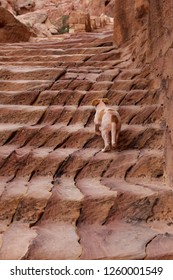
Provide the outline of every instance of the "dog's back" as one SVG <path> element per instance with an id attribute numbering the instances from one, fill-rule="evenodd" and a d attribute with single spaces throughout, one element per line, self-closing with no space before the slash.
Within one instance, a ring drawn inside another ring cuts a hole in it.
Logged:
<path id="1" fill-rule="evenodd" d="M 119 113 L 115 110 L 111 108 L 106 108 L 101 111 L 102 119 L 101 125 L 103 130 L 105 130 L 111 133 L 111 143 L 112 147 L 116 147 L 116 146 L 118 139 L 121 128 L 121 119 Z"/>

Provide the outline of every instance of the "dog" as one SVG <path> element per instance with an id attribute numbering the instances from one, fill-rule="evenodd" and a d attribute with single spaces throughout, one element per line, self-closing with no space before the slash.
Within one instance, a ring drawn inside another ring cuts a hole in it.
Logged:
<path id="1" fill-rule="evenodd" d="M 94 120 L 95 128 L 95 133 L 102 136 L 104 143 L 104 147 L 101 152 L 106 152 L 116 148 L 121 128 L 121 119 L 119 113 L 114 109 L 107 106 L 107 105 L 109 101 L 107 98 L 99 98 L 101 99 L 96 99 L 92 101 L 92 106 L 95 106 L 96 113 L 95 114 Z"/>

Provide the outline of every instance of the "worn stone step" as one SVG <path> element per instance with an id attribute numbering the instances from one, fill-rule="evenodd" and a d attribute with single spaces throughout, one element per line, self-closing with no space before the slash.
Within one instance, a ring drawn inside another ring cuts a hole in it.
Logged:
<path id="1" fill-rule="evenodd" d="M 130 201 L 130 195 L 120 196 L 115 195 L 114 199 L 126 199 L 128 203 L 126 209 L 116 207 L 116 200 L 113 208 L 108 197 L 107 198 L 107 202 L 102 200 L 102 196 L 99 197 L 97 186 L 99 182 L 90 181 L 83 183 L 83 190 L 86 195 L 86 204 L 84 199 L 80 204 L 81 208 L 79 213 L 79 202 L 83 196 L 77 195 L 76 207 L 76 211 L 69 211 L 68 207 L 66 207 L 69 197 L 71 200 L 70 209 L 72 210 L 75 206 L 73 201 L 74 197 L 69 187 L 73 184 L 69 181 L 65 183 L 66 188 L 58 190 L 59 184 L 57 187 L 49 203 L 43 216 L 43 220 L 33 229 L 37 231 L 38 235 L 34 240 L 24 258 L 29 259 L 42 259 L 46 252 L 47 259 L 65 259 L 69 257 L 69 254 L 64 249 L 69 244 L 69 240 L 67 237 L 65 242 L 60 242 L 61 246 L 57 245 L 55 249 L 59 248 L 58 253 L 54 248 L 50 251 L 44 243 L 39 241 L 42 238 L 48 238 L 48 245 L 52 244 L 51 243 L 49 236 L 52 236 L 51 240 L 57 244 L 59 244 L 60 236 L 65 233 L 67 229 L 73 228 L 78 234 L 78 240 L 80 237 L 80 243 L 81 249 L 83 248 L 81 259 L 127 259 L 143 259 L 146 255 L 146 247 L 149 241 L 153 239 L 158 233 L 155 229 L 140 220 L 140 223 L 130 222 L 132 218 L 131 215 L 134 215 L 133 210 L 135 209 L 138 219 L 144 218 L 151 214 L 154 203 L 154 196 L 152 199 L 152 192 L 142 187 L 143 193 L 141 194 L 137 189 L 138 187 L 133 185 L 132 187 L 136 188 L 132 193 L 137 191 L 139 196 L 138 201 Z M 78 258 L 75 248 L 77 244 L 72 233 L 73 231 L 70 230 L 71 240 L 73 240 L 71 247 L 73 249 L 70 255 L 73 259 Z M 127 217 L 122 220 L 112 219 L 116 211 L 123 212 L 125 209 Z M 124 249 L 129 231 L 134 233 L 131 242 L 126 251 Z M 95 243 L 91 242 L 96 238 L 100 238 L 99 249 L 96 255 Z M 69 216 L 70 220 L 78 217 L 77 227 L 67 222 Z M 98 208 L 100 207 L 101 202 L 103 213 L 102 220 L 100 217 Z M 112 245 L 112 238 L 115 242 L 117 240 L 115 248 Z M 119 230 L 121 231 L 122 241 L 119 240 Z M 111 210 L 108 214 L 106 210 L 108 206 L 108 204 Z M 97 223 L 93 223 L 92 219 L 97 220 Z M 85 213 L 91 213 L 85 218 Z M 53 233 L 59 229 L 56 235 Z M 71 215 L 76 213 L 75 218 Z M 148 207 L 149 201 L 150 198 L 150 207 Z M 93 201 L 92 198 L 93 193 L 97 197 L 93 196 Z M 144 211 L 146 206 L 147 213 Z M 62 234 L 61 228 L 63 228 L 63 232 Z M 56 203 L 58 199 L 59 203 Z M 89 206 L 87 206 L 87 201 Z"/>
<path id="2" fill-rule="evenodd" d="M 0 91 L 0 104 L 3 105 L 8 105 L 6 104 L 15 105 L 31 105 L 34 103 L 38 96 L 40 92 L 39 89 L 37 90 L 28 90 L 20 91 L 22 90 L 14 91 L 15 90 L 10 91 L 6 90 L 2 91 Z"/>
<path id="3" fill-rule="evenodd" d="M 173 200 L 173 196 L 170 188 L 165 186 L 164 184 L 159 186 L 154 183 L 152 184 L 151 182 L 145 185 L 140 185 L 129 183 L 122 178 L 103 178 L 101 181 L 97 178 L 86 178 L 76 179 L 76 185 L 84 196 L 82 201 L 80 213 L 80 217 L 78 219 L 78 227 L 82 224 L 94 224 L 107 225 L 118 219 L 119 220 L 125 220 L 128 222 L 137 222 L 141 221 L 145 222 L 148 221 L 150 225 L 159 218 L 162 222 L 165 218 L 165 215 L 162 213 L 168 212 L 172 213 L 171 201 Z M 159 215 L 153 210 L 157 202 L 160 205 L 164 203 L 165 197 L 165 193 L 170 194 L 170 199 L 168 204 L 165 203 L 163 212 L 159 211 Z M 170 222 L 171 214 L 167 216 L 167 222 Z M 101 210 L 102 215 L 99 214 Z"/>
<path id="4" fill-rule="evenodd" d="M 148 127 L 137 125 L 124 125 L 121 130 L 120 135 L 118 142 L 117 148 L 121 150 L 134 149 L 150 148 L 151 149 L 153 148 L 160 149 L 163 147 L 163 143 L 164 129 L 160 128 L 156 126 Z M 94 137 L 90 139 L 85 143 L 83 147 L 88 148 L 99 148 L 103 147 L 103 142 L 100 136 L 94 136 Z M 74 133 L 74 137 L 69 138 L 63 146 L 64 147 L 71 147 L 72 143 L 72 138 L 75 144 L 75 135 Z"/>
<path id="5" fill-rule="evenodd" d="M 34 102 L 34 106 L 22 105 L 14 105 L 8 104 L 0 105 L 1 114 L 0 123 L 28 123 L 29 125 L 33 125 L 39 122 L 39 119 L 44 115 L 42 122 L 47 124 L 64 123 L 64 125 L 71 124 L 80 123 L 84 125 L 90 125 L 94 123 L 93 119 L 95 112 L 94 107 L 85 105 L 78 107 L 74 105 L 54 105 L 48 106 L 53 101 L 49 98 L 45 92 L 41 94 L 35 93 L 35 96 L 31 94 L 31 100 L 36 96 Z M 109 106 L 118 111 L 122 119 L 122 123 L 133 124 L 159 123 L 163 120 L 163 107 L 158 105 L 130 105 L 126 106 Z M 40 102 L 44 95 L 45 99 L 46 106 L 42 106 L 41 105 Z M 28 122 L 28 118 L 29 114 L 31 117 Z M 36 104 L 40 105 L 40 106 L 36 106 Z M 15 115 L 14 119 L 13 113 Z M 78 101 L 79 103 L 80 96 Z M 83 92 L 80 93 L 83 94 Z M 54 100 L 55 100 L 55 95 Z"/>
<path id="6" fill-rule="evenodd" d="M 130 105 L 132 106 L 120 106 L 118 111 L 119 111 L 121 117 L 123 122 L 125 123 L 132 124 L 144 124 L 142 125 L 149 124 L 157 123 L 160 124 L 164 124 L 163 111 L 163 106 L 157 105 L 135 105 L 137 106 Z"/>
<path id="7" fill-rule="evenodd" d="M 31 229 L 28 224 L 19 222 L 14 222 L 9 225 L 9 226 L 4 234 L 2 234 L 2 243 L 0 249 L 0 260 L 19 260 L 23 258 L 27 252 L 31 243 L 37 235 L 35 230 Z"/>
<path id="8" fill-rule="evenodd" d="M 0 122 L 3 123 L 17 123 L 19 124 L 26 123 L 29 125 L 33 125 L 37 123 L 43 114 L 45 112 L 46 108 L 45 106 L 36 106 L 38 107 L 33 106 L 21 105 L 0 105 L 1 114 L 0 118 Z"/>
<path id="9" fill-rule="evenodd" d="M 17 80 L 21 78 L 23 80 L 30 80 L 31 76 L 32 79 L 39 80 L 40 78 L 44 78 L 49 80 L 52 79 L 56 80 L 60 78 L 66 80 L 76 79 L 79 80 L 88 80 L 96 83 L 95 87 L 98 87 L 97 83 L 100 84 L 100 82 L 110 82 L 114 80 L 118 75 L 120 71 L 117 67 L 117 69 L 107 70 L 101 67 L 97 68 L 90 66 L 81 66 L 79 71 L 73 68 L 69 68 L 68 71 L 62 68 L 57 68 L 57 64 L 53 65 L 55 68 L 50 68 L 49 65 L 44 67 L 34 66 L 34 64 L 28 65 L 22 65 L 19 70 L 17 66 L 5 66 L 5 63 L 4 66 L 1 66 L 1 73 L 2 81 L 11 79 L 12 80 Z M 117 91 L 119 88 L 129 90 L 136 83 L 135 80 L 122 80 L 122 86 L 119 80 L 116 80 L 117 83 L 111 84 L 111 89 L 114 90 L 114 87 Z M 22 62 L 18 62 L 19 66 Z M 104 86 L 104 83 L 100 85 Z M 139 83 L 137 86 L 139 87 Z M 56 65 L 56 71 L 55 69 Z M 100 89 L 103 90 L 103 88 Z M 68 66 L 63 66 L 66 67 Z"/>
<path id="10" fill-rule="evenodd" d="M 147 152 L 143 151 L 142 150 L 138 158 L 138 161 L 127 170 L 126 175 L 126 180 L 130 182 L 143 184 L 148 181 L 152 178 L 156 181 L 160 180 L 164 181 L 164 167 L 165 161 L 164 156 L 162 150 L 161 152 L 156 150 L 152 150 Z"/>
<path id="11" fill-rule="evenodd" d="M 4 176 L 4 174 L 12 178 L 18 176 L 16 177 L 24 176 L 29 178 L 34 175 L 35 176 L 41 175 L 42 176 L 48 175 L 58 177 L 65 176 L 76 177 L 74 176 L 95 177 L 102 177 L 103 175 L 109 177 L 115 176 L 120 177 L 126 177 L 130 180 L 133 178 L 138 179 L 137 178 L 148 179 L 152 177 L 157 180 L 163 179 L 163 170 L 164 166 L 163 153 L 159 151 L 155 152 L 152 150 L 148 152 L 144 152 L 140 154 L 135 150 L 119 152 L 113 151 L 109 153 L 99 153 L 99 149 L 93 149 L 91 148 L 83 150 L 78 150 L 74 148 L 59 149 L 55 150 L 48 148 L 40 148 L 36 149 L 31 147 L 18 148 L 12 145 L 7 145 L 0 148 L 0 176 Z M 118 166 L 114 159 L 118 160 Z M 93 173 L 89 171 L 92 167 Z M 148 173 L 144 174 L 146 170 Z"/>
<path id="12" fill-rule="evenodd" d="M 92 225 L 84 224 L 80 225 L 78 229 L 78 233 L 80 237 L 80 243 L 83 249 L 80 259 L 85 259 L 89 260 L 96 259 L 100 260 L 111 259 L 118 260 L 122 259 L 127 260 L 125 259 L 137 260 L 144 259 L 146 255 L 145 249 L 147 244 L 155 237 L 157 233 L 153 230 L 148 227 L 145 223 L 128 223 L 122 220 L 117 220 L 108 225 L 90 224 Z M 129 236 L 129 232 L 131 233 Z"/>
<path id="13" fill-rule="evenodd" d="M 7 242 L 11 228 L 16 234 L 16 226 L 20 235 L 20 230 L 27 233 L 25 239 L 23 239 L 17 251 L 13 252 L 14 256 L 20 256 L 25 259 L 36 258 L 42 259 L 43 255 L 48 249 L 40 240 L 41 237 L 52 236 L 54 242 L 58 242 L 67 229 L 71 229 L 70 232 L 71 239 L 67 239 L 58 246 L 61 251 L 52 250 L 50 254 L 46 255 L 48 259 L 63 259 L 68 258 L 69 254 L 63 249 L 75 235 L 73 234 L 75 230 L 79 234 L 74 238 L 72 247 L 76 248 L 76 242 L 80 237 L 80 246 L 77 248 L 83 248 L 81 259 L 106 258 L 110 257 L 114 259 L 124 258 L 133 259 L 138 255 L 138 258 L 143 258 L 143 248 L 138 244 L 148 244 L 147 240 L 138 237 L 138 241 L 136 243 L 136 236 L 132 243 L 135 248 L 128 247 L 128 251 L 124 252 L 124 241 L 117 245 L 119 249 L 111 249 L 108 241 L 102 244 L 104 251 L 99 251 L 95 257 L 93 246 L 87 251 L 88 246 L 92 245 L 87 237 L 86 231 L 91 230 L 91 239 L 102 233 L 107 235 L 107 231 L 111 231 L 111 236 L 115 241 L 117 233 L 116 226 L 118 224 L 125 237 L 129 229 L 135 232 L 139 230 L 145 236 L 150 236 L 151 233 L 158 234 L 157 230 L 152 228 L 152 224 L 146 224 L 145 220 L 153 216 L 153 210 L 156 200 L 163 204 L 164 191 L 160 187 L 160 194 L 158 194 L 158 189 L 150 189 L 150 187 L 139 186 L 126 183 L 126 182 L 107 179 L 102 183 L 96 179 L 83 179 L 79 180 L 75 183 L 67 178 L 58 181 L 53 190 L 53 193 L 48 202 L 44 213 L 40 222 L 34 226 L 30 232 L 27 230 L 28 225 L 35 221 L 35 217 L 30 214 L 35 212 L 27 202 L 31 199 L 41 199 L 37 195 L 38 188 L 32 190 L 33 184 L 27 183 L 31 185 L 27 195 L 29 200 L 25 200 L 26 206 L 30 207 L 25 216 L 20 217 L 19 212 L 20 206 L 23 202 L 19 202 L 19 206 L 14 217 L 16 217 L 12 224 L 4 232 L 2 245 L 0 253 L 1 257 L 9 258 L 10 254 L 8 245 L 14 246 L 13 240 L 9 240 L 9 244 Z M 78 257 L 75 249 L 70 255 L 74 259 Z M 40 208 L 39 201 L 36 200 L 36 215 Z M 46 178 L 38 178 L 41 187 L 42 185 L 42 179 L 44 183 Z M 59 228 L 58 235 L 53 233 Z M 100 217 L 100 205 L 102 208 L 102 214 Z M 35 192 L 37 196 L 32 196 Z M 135 223 L 138 219 L 140 223 Z M 28 233 L 30 237 L 28 242 Z M 25 220 L 25 228 L 23 223 Z M 29 250 L 26 252 L 26 247 Z"/>
<path id="14" fill-rule="evenodd" d="M 47 148 L 35 149 L 30 147 L 18 148 L 12 145 L 0 146 L 0 173 L 3 177 L 5 175 L 10 177 L 11 180 L 14 177 L 27 177 L 28 179 L 33 176 L 50 176 L 52 179 L 57 170 L 70 154 L 73 153 L 77 149 L 59 149 L 55 151 L 51 148 Z M 88 156 L 93 153 L 92 148 L 90 153 L 88 151 Z"/>
<path id="15" fill-rule="evenodd" d="M 148 124 L 152 124 L 156 123 L 160 124 L 164 123 L 163 114 L 163 107 L 159 105 L 135 105 L 130 105 L 126 106 L 109 106 L 112 108 L 118 111 L 121 117 L 122 123 L 125 124 L 144 124 L 142 125 Z M 85 126 L 89 126 L 93 124 L 94 123 L 94 119 L 95 109 L 91 106 L 79 106 L 78 108 L 74 108 L 71 106 L 64 106 L 64 110 L 63 117 L 62 117 L 67 124 L 72 124 L 81 123 Z M 69 113 L 69 119 L 68 117 L 67 121 L 64 115 L 68 115 Z M 61 122 L 61 118 L 60 116 L 60 120 Z M 73 112 L 70 111 L 73 110 Z"/>
<path id="16" fill-rule="evenodd" d="M 64 61 L 71 62 L 84 61 L 90 58 L 91 57 L 91 53 L 90 55 L 84 54 L 73 54 L 71 55 L 51 55 L 47 56 L 45 55 L 41 55 L 23 56 L 24 55 L 16 56 L 0 56 L 0 61 L 4 62 L 19 61 L 41 61 L 52 61 L 56 60 L 58 62 L 66 62 Z"/>
<path id="17" fill-rule="evenodd" d="M 6 223 L 7 227 L 12 221 L 19 221 L 26 222 L 32 224 L 36 223 L 39 219 L 44 210 L 51 195 L 51 191 L 53 186 L 52 183 L 52 178 L 48 176 L 40 177 L 42 176 L 38 176 L 30 179 L 29 181 L 27 177 L 14 178 L 14 180 L 8 181 L 6 182 L 4 191 L 2 192 L 0 202 L 1 215 L 0 220 L 3 221 L 4 219 L 4 224 Z"/>
<path id="18" fill-rule="evenodd" d="M 58 60 L 46 61 L 25 61 L 25 62 L 18 60 L 20 61 L 14 61 L 6 62 L 0 61 L 0 66 L 2 67 L 6 66 L 11 67 L 19 67 L 19 68 L 24 66 L 25 67 L 45 67 L 47 68 L 58 67 L 62 65 L 62 63 L 57 61 Z"/>
<path id="19" fill-rule="evenodd" d="M 38 90 L 42 91 L 47 89 L 56 90 L 67 89 L 67 90 L 90 91 L 103 91 L 101 90 L 112 91 L 123 90 L 130 93 L 124 98 L 123 102 L 127 102 L 125 103 L 131 102 L 133 92 L 131 89 L 131 85 L 135 83 L 131 79 L 129 82 L 127 81 L 119 88 L 118 86 L 117 88 L 115 83 L 111 81 L 96 81 L 96 80 L 98 76 L 97 74 L 89 74 L 86 76 L 84 75 L 86 79 L 78 79 L 76 74 L 72 76 L 76 76 L 75 78 L 65 79 L 58 79 L 59 75 L 57 74 L 56 78 L 50 75 L 47 79 L 43 80 L 39 80 L 39 76 L 40 74 L 39 73 L 35 80 L 22 79 L 16 80 L 0 80 L 0 91 L 10 91 L 17 90 L 15 91 L 28 90 Z M 143 94 L 143 90 L 146 88 L 142 86 L 142 96 Z M 10 73 L 9 73 L 9 75 L 14 75 Z M 137 97 L 141 99 L 143 98 L 141 97 Z M 133 106 L 134 104 L 134 98 L 133 100 Z M 61 75 L 64 71 L 59 74 Z M 79 75 L 83 78 L 82 75 Z M 29 72 L 29 76 L 31 75 Z M 148 98 L 151 96 L 147 96 Z"/>
<path id="20" fill-rule="evenodd" d="M 111 90 L 102 89 L 96 90 L 91 90 L 87 91 L 82 89 L 83 88 L 87 89 L 87 87 L 90 87 L 90 83 L 86 82 L 83 86 L 82 82 L 78 82 L 78 86 L 82 88 L 73 90 L 68 88 L 61 90 L 51 90 L 42 91 L 39 96 L 35 101 L 35 105 L 49 105 L 47 104 L 56 105 L 91 105 L 93 100 L 99 98 L 108 97 L 110 105 L 124 105 L 122 106 L 131 105 L 150 105 L 159 103 L 160 93 L 152 91 L 142 90 L 133 90 L 129 91 Z M 68 85 L 68 81 L 65 81 L 65 84 Z M 61 86 L 63 83 L 61 80 Z M 109 82 L 107 85 L 109 86 Z M 60 87 L 60 82 L 59 85 Z"/>
<path id="21" fill-rule="evenodd" d="M 78 68 L 81 67 L 93 68 L 93 63 L 86 60 L 87 61 L 81 60 L 75 61 L 65 61 L 57 60 L 55 56 L 53 60 L 53 57 L 52 60 L 37 60 L 33 61 L 33 60 L 20 61 L 20 59 L 17 61 L 9 60 L 11 61 L 0 61 L 0 65 L 3 66 L 23 66 L 30 67 L 34 66 L 45 67 L 62 67 L 69 68 L 74 67 L 74 66 Z M 111 68 L 116 68 L 121 66 L 122 62 L 122 60 L 118 60 L 116 61 L 105 61 L 107 62 L 102 61 L 98 61 L 94 62 L 94 67 L 97 69 L 105 70 L 109 70 Z M 126 68 L 124 67 L 126 66 L 122 65 L 121 69 Z"/>
<path id="22" fill-rule="evenodd" d="M 52 221 L 47 220 L 39 225 L 39 227 L 34 227 L 37 233 L 37 236 L 30 245 L 28 251 L 23 258 L 27 260 L 31 259 L 32 260 L 46 260 L 44 259 L 51 260 L 55 259 L 58 260 L 74 260 L 79 258 L 82 252 L 82 248 L 79 242 L 79 237 L 76 231 L 76 226 L 70 223 L 66 223 L 58 221 Z M 46 240 L 46 243 L 41 241 Z M 68 248 L 68 250 L 65 249 Z"/>
<path id="23" fill-rule="evenodd" d="M 67 222 L 73 224 L 91 224 L 95 223 L 100 224 L 107 224 L 117 219 L 125 219 L 128 221 L 150 221 L 150 223 L 158 218 L 158 213 L 152 212 L 157 200 L 160 205 L 165 200 L 165 190 L 168 194 L 171 190 L 164 186 L 160 187 L 150 184 L 143 186 L 126 182 L 124 179 L 106 178 L 101 179 L 88 177 L 74 179 L 67 176 L 60 178 L 54 182 L 54 187 L 49 176 L 37 176 L 29 180 L 27 178 L 16 178 L 12 181 L 7 181 L 4 185 L 4 190 L 2 191 L 0 204 L 1 212 L 1 221 L 3 221 L 1 231 L 4 232 L 12 220 L 15 221 L 25 222 L 31 225 L 37 224 L 43 212 L 42 222 L 51 221 Z M 168 211 L 170 204 L 173 199 L 171 194 L 169 204 L 165 204 L 164 211 Z M 165 217 L 162 211 L 159 215 L 161 220 Z M 10 201 L 10 208 L 7 202 Z M 3 181 L 5 177 L 1 177 Z M 26 209 L 23 212 L 22 208 Z M 102 214 L 100 217 L 100 210 Z M 168 220 L 171 216 L 170 213 Z"/>
<path id="24" fill-rule="evenodd" d="M 88 149 L 81 151 L 77 151 L 69 157 L 67 161 L 65 161 L 55 173 L 55 179 L 64 176 L 73 176 L 77 180 L 84 178 L 98 178 L 102 177 L 109 178 L 126 178 L 131 179 L 133 175 L 131 170 L 135 170 L 138 178 L 149 179 L 155 181 L 161 181 L 163 178 L 164 169 L 163 171 L 164 164 L 163 153 L 159 151 L 153 151 L 155 150 L 148 151 L 144 149 L 143 154 L 142 152 L 141 156 L 138 150 L 132 150 L 120 152 L 101 153 L 95 152 L 95 156 L 93 158 L 89 153 L 90 149 Z M 144 165 L 145 169 L 149 167 L 150 162 L 154 164 L 147 176 L 142 169 L 142 165 Z M 80 156 L 82 158 L 77 158 Z M 92 172 L 89 171 L 92 170 Z"/>
<path id="25" fill-rule="evenodd" d="M 15 49 L 14 46 L 12 50 L 12 48 L 8 48 L 8 45 L 6 48 L 2 48 L 0 51 L 0 56 L 3 56 L 4 54 L 7 56 L 15 55 L 17 56 L 22 54 L 22 56 L 31 56 L 38 55 L 38 51 L 39 53 L 39 55 L 44 55 L 42 56 L 48 55 L 52 55 L 77 54 L 96 54 L 108 52 L 113 50 L 115 48 L 111 46 L 105 47 L 97 47 L 83 48 L 82 46 L 77 48 L 73 48 L 65 49 L 64 48 L 66 45 L 66 43 L 59 48 L 58 47 L 56 43 L 53 43 L 55 44 L 48 46 L 50 45 L 45 46 L 45 44 L 42 45 L 44 46 L 37 44 L 34 49 L 34 46 L 26 46 L 25 49 L 21 48 L 20 47 Z"/>
<path id="26" fill-rule="evenodd" d="M 141 150 L 141 154 L 138 150 L 131 150 L 120 152 L 113 152 L 105 154 L 103 153 L 97 153 L 94 158 L 91 158 L 87 164 L 78 172 L 76 179 L 80 179 L 89 177 L 92 178 L 99 178 L 101 177 L 110 178 L 110 177 L 115 179 L 119 178 L 123 179 L 124 178 L 129 181 L 133 183 L 133 179 L 137 181 L 138 180 L 141 184 L 148 180 L 158 181 L 158 182 L 163 180 L 164 172 L 164 157 L 162 151 L 154 150 L 149 150 L 143 149 L 145 150 Z M 70 172 L 70 169 L 66 170 L 64 165 L 64 174 Z M 91 174 L 89 170 L 93 170 Z M 55 173 L 55 178 L 57 175 Z M 69 168 L 69 165 L 66 167 Z"/>
<path id="27" fill-rule="evenodd" d="M 79 105 L 86 106 L 91 105 L 93 100 L 99 98 L 108 97 L 110 105 L 119 105 L 123 106 L 136 105 L 148 105 L 161 104 L 160 99 L 160 93 L 158 92 L 143 90 L 133 90 L 129 91 L 121 90 L 108 90 L 104 89 L 98 90 L 82 90 L 77 89 L 73 90 L 68 88 L 69 89 L 65 89 L 55 90 L 45 90 L 44 86 L 39 87 L 39 85 L 32 90 L 28 89 L 29 87 L 25 80 L 26 86 L 26 90 L 14 90 L 14 85 L 11 86 L 11 90 L 8 89 L 4 81 L 4 88 L 0 92 L 0 100 L 1 104 L 6 104 L 41 105 L 45 106 L 50 105 Z M 87 84 L 90 85 L 90 82 L 86 82 L 85 85 L 82 85 L 83 82 L 78 82 L 78 86 L 87 87 Z M 70 81 L 64 81 L 66 85 L 70 84 Z M 61 79 L 61 84 L 59 81 L 59 86 L 64 84 Z M 19 87 L 22 86 L 20 82 Z M 25 84 L 23 87 L 25 88 Z"/>
<path id="28" fill-rule="evenodd" d="M 121 106 L 124 105 L 143 105 L 158 104 L 160 99 L 160 92 L 156 91 L 150 91 L 146 89 L 145 90 L 139 89 L 140 90 L 137 89 L 128 91 L 124 90 L 109 90 L 107 96 L 108 98 L 111 102 L 111 104 L 116 104 Z"/>
<path id="29" fill-rule="evenodd" d="M 2 67 L 1 65 L 0 69 L 0 73 L 1 81 L 4 80 L 11 81 L 16 80 L 14 81 L 21 80 L 54 80 L 58 79 L 61 75 L 63 75 L 65 71 L 61 68 L 57 69 L 53 68 L 31 67 L 19 67 L 10 67 L 6 66 Z"/>
<path id="30" fill-rule="evenodd" d="M 19 48 L 14 48 L 14 45 L 13 48 L 9 48 L 7 47 L 3 49 L 0 50 L 0 56 L 4 56 L 4 55 L 8 57 L 13 56 L 13 55 L 17 57 L 26 56 L 37 56 L 38 54 L 43 56 L 48 55 L 46 56 L 57 55 L 64 55 L 65 51 L 61 49 L 56 48 L 56 46 L 53 47 L 55 48 L 41 48 L 41 46 L 37 46 L 37 48 L 30 48 L 27 46 L 26 45 L 25 49 L 18 47 Z"/>
<path id="31" fill-rule="evenodd" d="M 2 126 L 2 130 L 0 130 L 1 140 L 0 140 L 2 144 L 14 144 L 18 146 L 29 145 L 37 147 L 61 147 L 76 148 L 80 149 L 84 147 L 87 148 L 96 148 L 101 149 L 103 146 L 103 141 L 101 137 L 96 135 L 95 136 L 94 127 L 92 126 L 83 127 L 82 123 L 73 124 L 65 126 L 61 123 L 53 125 L 48 124 L 48 122 L 46 126 L 46 119 L 42 119 L 41 123 L 37 125 L 31 126 L 33 121 L 35 122 L 35 119 L 27 120 L 26 114 L 24 119 L 29 126 L 12 126 L 11 125 L 7 129 Z M 160 149 L 163 144 L 164 128 L 161 128 L 158 124 L 145 126 L 139 125 L 123 125 L 121 130 L 119 139 L 118 144 L 118 149 L 122 150 L 127 149 L 132 149 L 136 148 L 140 149 L 145 147 L 152 148 L 156 148 Z"/>
<path id="32" fill-rule="evenodd" d="M 44 90 L 49 89 L 54 81 L 55 80 L 0 80 L 0 91 L 10 91 L 17 90 L 15 91 L 28 90 Z"/>
<path id="33" fill-rule="evenodd" d="M 28 147 L 18 148 L 13 145 L 7 145 L 0 148 L 0 173 L 3 177 L 5 175 L 9 177 L 9 180 L 13 179 L 13 177 L 27 177 L 29 181 L 31 177 L 40 175 L 41 176 L 50 176 L 52 179 L 55 174 L 59 177 L 59 174 L 64 173 L 64 166 L 70 167 L 68 176 L 74 177 L 77 171 L 85 165 L 90 159 L 95 154 L 100 151 L 97 149 L 87 149 L 81 152 L 76 149 L 60 149 L 54 150 L 51 148 L 38 148 Z M 71 166 L 71 162 L 74 157 L 75 161 Z M 76 158 L 78 154 L 81 158 Z"/>

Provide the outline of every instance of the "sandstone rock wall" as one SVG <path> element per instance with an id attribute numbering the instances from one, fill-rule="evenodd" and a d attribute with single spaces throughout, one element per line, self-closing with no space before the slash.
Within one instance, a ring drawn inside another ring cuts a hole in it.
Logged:
<path id="1" fill-rule="evenodd" d="M 5 8 L 1 7 L 0 8 L 0 43 L 11 43 L 23 41 L 28 41 L 31 35 L 31 33 L 27 27 L 19 21 L 8 11 Z"/>
<path id="2" fill-rule="evenodd" d="M 114 7 L 114 0 L 98 0 L 94 1 L 88 0 L 48 0 L 42 1 L 44 0 L 0 0 L 0 5 L 8 10 L 17 17 L 17 19 L 27 26 L 35 33 L 39 36 L 48 37 L 55 34 L 59 34 L 64 33 L 69 31 L 69 18 L 71 14 L 79 12 L 87 14 L 92 18 L 91 22 L 84 25 L 83 27 L 80 22 L 78 25 L 72 26 L 71 30 L 75 31 L 88 31 L 102 27 L 110 23 L 113 17 Z M 81 21 L 85 20 L 85 15 Z M 88 28 L 88 25 L 91 25 L 91 28 Z M 72 15 L 73 19 L 75 17 Z"/>
<path id="3" fill-rule="evenodd" d="M 153 81 L 152 86 L 157 92 L 161 92 L 161 98 L 160 102 L 163 103 L 164 108 L 165 122 L 165 175 L 167 183 L 173 188 L 173 175 L 172 171 L 173 165 L 173 92 L 173 70 L 172 72 L 173 64 L 173 4 L 172 0 L 163 1 L 161 0 L 115 0 L 115 15 L 114 38 L 116 43 L 121 46 L 126 45 L 130 46 L 133 54 L 131 59 L 138 65 L 144 66 L 147 64 L 150 68 L 150 76 Z"/>

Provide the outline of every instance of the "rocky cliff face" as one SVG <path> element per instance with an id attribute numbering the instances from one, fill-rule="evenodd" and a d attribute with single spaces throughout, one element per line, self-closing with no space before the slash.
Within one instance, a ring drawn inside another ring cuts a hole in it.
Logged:
<path id="1" fill-rule="evenodd" d="M 0 0 L 0 6 L 8 10 L 15 15 L 17 19 L 28 27 L 33 32 L 39 36 L 46 37 L 50 37 L 51 35 L 68 32 L 70 28 L 72 32 L 86 31 L 90 31 L 94 29 L 100 28 L 109 23 L 113 16 L 114 1 L 106 1 L 100 0 L 94 1 L 80 0 L 76 0 L 72 1 L 68 0 L 63 1 L 61 0 L 45 0 L 47 1 L 39 0 L 13 0 L 15 1 L 7 0 Z M 88 23 L 85 24 L 85 20 L 86 16 L 89 17 L 90 25 L 90 29 L 88 29 Z M 79 20 L 77 16 L 80 11 L 83 20 Z M 71 24 L 72 20 L 76 24 Z M 77 27 L 76 21 L 79 25 Z"/>
<path id="2" fill-rule="evenodd" d="M 9 11 L 2 7 L 0 7 L 0 43 L 12 43 L 17 42 L 24 41 L 24 42 L 29 40 L 32 34 L 28 28 L 22 23 L 15 18 Z"/>
<path id="3" fill-rule="evenodd" d="M 173 132 L 172 109 L 173 105 L 172 102 L 173 97 L 172 92 L 173 81 L 172 68 L 172 58 L 173 54 L 172 50 L 173 38 L 173 5 L 171 0 L 166 1 L 130 0 L 129 1 L 126 7 L 127 1 L 120 1 L 116 0 L 115 3 L 116 8 L 115 19 L 114 37 L 117 44 L 122 46 L 124 44 L 131 44 L 132 54 L 133 55 L 132 59 L 136 65 L 145 65 L 147 62 L 150 67 L 150 76 L 153 80 L 153 86 L 162 93 L 162 102 L 164 105 L 164 111 L 166 124 L 165 143 L 165 159 L 166 163 L 165 167 L 166 171 L 165 175 L 168 184 L 173 188 L 173 177 L 172 173 L 173 161 L 173 157 L 172 153 L 173 149 L 173 145 L 172 136 Z M 122 18 L 126 18 L 123 22 Z"/>

